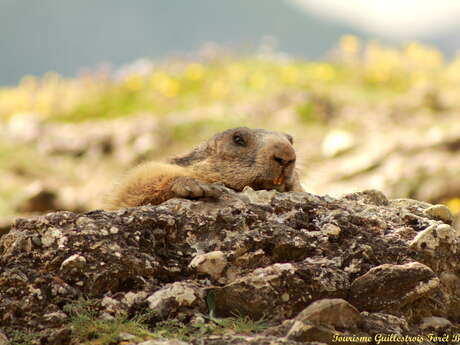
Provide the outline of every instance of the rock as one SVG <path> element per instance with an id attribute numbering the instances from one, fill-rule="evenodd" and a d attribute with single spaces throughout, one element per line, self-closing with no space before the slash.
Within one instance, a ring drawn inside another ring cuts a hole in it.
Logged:
<path id="1" fill-rule="evenodd" d="M 10 118 L 6 126 L 6 134 L 12 139 L 24 142 L 30 142 L 36 139 L 41 133 L 43 125 L 43 121 L 33 113 L 19 113 L 14 116 Z"/>
<path id="2" fill-rule="evenodd" d="M 357 192 L 349 194 L 344 195 L 343 198 L 348 200 L 352 200 L 366 204 L 374 205 L 379 206 L 385 206 L 389 204 L 390 202 L 385 195 L 381 192 L 377 190 L 369 189 L 371 190 L 365 190 L 361 192 Z"/>
<path id="3" fill-rule="evenodd" d="M 454 218 L 448 207 L 444 205 L 438 204 L 439 205 L 434 205 L 429 207 L 424 210 L 424 214 L 431 218 L 443 221 L 444 222 L 450 224 L 452 224 Z"/>
<path id="4" fill-rule="evenodd" d="M 309 342 L 315 341 L 316 342 L 322 342 L 328 344 L 333 343 L 333 337 L 336 333 L 332 330 L 328 328 L 322 326 L 312 325 L 306 324 L 300 321 L 296 321 L 292 327 L 289 331 L 287 336 L 289 340 L 290 339 L 302 342 L 308 341 Z"/>
<path id="5" fill-rule="evenodd" d="M 227 264 L 227 260 L 224 253 L 221 251 L 214 251 L 209 253 L 198 255 L 193 259 L 189 265 L 191 268 L 195 269 L 199 272 L 207 274 L 216 280 L 220 278 L 223 271 Z"/>
<path id="6" fill-rule="evenodd" d="M 343 299 L 322 299 L 312 303 L 294 318 L 292 325 L 287 333 L 287 338 L 299 341 L 318 341 L 328 343 L 344 344 L 351 341 L 355 341 L 357 339 L 352 340 L 348 339 L 344 340 L 339 338 L 340 333 L 336 330 L 346 330 L 354 335 L 359 325 L 363 323 L 363 319 L 358 310 Z"/>
<path id="7" fill-rule="evenodd" d="M 446 224 L 433 224 L 417 234 L 417 236 L 411 241 L 410 246 L 419 250 L 432 252 L 439 247 L 442 243 L 451 244 L 456 240 L 456 233 L 454 229 L 450 226 Z"/>
<path id="8" fill-rule="evenodd" d="M 60 269 L 64 271 L 68 270 L 75 269 L 79 270 L 84 268 L 86 264 L 86 260 L 83 256 L 76 254 L 74 254 L 63 261 L 60 267 Z"/>
<path id="9" fill-rule="evenodd" d="M 245 197 L 246 195 L 246 200 L 254 204 L 263 205 L 269 205 L 276 194 L 276 191 L 272 190 L 273 191 L 268 191 L 264 190 L 260 191 L 255 191 L 250 187 L 246 186 L 244 189 Z"/>
<path id="10" fill-rule="evenodd" d="M 143 342 L 137 344 L 139 345 L 190 345 L 190 343 L 188 343 L 175 339 L 155 339 L 154 340 L 150 340 Z"/>
<path id="11" fill-rule="evenodd" d="M 389 314 L 383 313 L 376 313 L 362 312 L 361 314 L 363 317 L 364 324 L 362 328 L 366 331 L 371 335 L 374 336 L 377 334 L 383 334 L 385 333 L 390 334 L 401 335 L 409 333 L 409 326 L 407 322 L 404 318 Z"/>
<path id="12" fill-rule="evenodd" d="M 432 270 L 428 267 L 420 263 L 414 262 L 402 265 L 398 265 L 386 264 L 373 268 L 363 275 L 354 280 L 351 285 L 350 294 L 350 301 L 361 310 L 372 311 L 396 311 L 424 296 L 431 294 L 439 288 L 440 282 Z"/>
<path id="13" fill-rule="evenodd" d="M 355 146 L 355 140 L 352 134 L 342 130 L 338 130 L 336 129 L 329 132 L 324 139 L 322 145 L 322 152 L 325 157 L 333 157 L 345 152 L 349 150 Z"/>
<path id="14" fill-rule="evenodd" d="M 193 342 L 193 345 L 202 345 L 200 344 L 209 345 L 326 345 L 325 343 L 319 342 L 299 342 L 294 340 L 274 336 L 254 335 L 225 335 L 221 336 L 217 335 L 213 335 L 209 336 L 205 336 L 201 337 Z"/>
<path id="15" fill-rule="evenodd" d="M 55 212 L 43 216 L 17 219 L 9 232 L 0 238 L 0 321 L 4 333 L 10 340 L 16 331 L 40 332 L 42 343 L 69 342 L 67 306 L 90 297 L 97 317 L 110 321 L 118 315 L 137 315 L 146 309 L 156 312 L 150 325 L 170 317 L 187 325 L 195 324 L 211 311 L 218 317 L 240 315 L 254 319 L 270 317 L 270 328 L 258 334 L 206 334 L 201 337 L 204 345 L 239 345 L 296 344 L 328 339 L 334 334 L 372 336 L 379 334 L 419 335 L 424 318 L 440 317 L 452 323 L 452 333 L 460 316 L 460 283 L 459 240 L 452 235 L 450 226 L 424 213 L 431 205 L 413 201 L 393 202 L 377 191 L 365 191 L 338 198 L 301 193 L 284 193 L 247 190 L 241 193 L 230 192 L 213 201 L 172 199 L 158 206 L 145 206 L 108 212 L 100 210 L 85 213 Z M 360 317 L 353 306 L 362 312 Z"/>
<path id="16" fill-rule="evenodd" d="M 59 325 L 63 324 L 67 319 L 68 321 L 68 316 L 64 313 L 60 311 L 56 311 L 58 312 L 52 312 L 44 315 L 43 318 L 47 325 L 52 326 Z"/>
<path id="17" fill-rule="evenodd" d="M 341 232 L 341 229 L 337 226 L 333 224 L 326 224 L 322 227 L 321 231 L 327 236 L 335 238 L 339 236 Z"/>
<path id="18" fill-rule="evenodd" d="M 410 212 L 414 212 L 418 214 L 422 214 L 427 215 L 424 211 L 428 208 L 432 206 L 432 205 L 426 202 L 418 200 L 413 199 L 401 198 L 397 198 L 399 199 L 394 199 L 390 200 L 390 205 L 401 208 L 402 209 L 406 209 L 410 211 Z"/>
<path id="19" fill-rule="evenodd" d="M 128 307 L 132 307 L 133 305 L 142 303 L 148 296 L 148 295 L 146 292 L 142 291 L 137 293 L 131 292 L 127 292 L 124 296 L 123 301 Z"/>
<path id="20" fill-rule="evenodd" d="M 162 318 L 170 317 L 182 309 L 192 308 L 194 307 L 205 311 L 203 291 L 193 285 L 182 282 L 177 282 L 172 284 L 167 285 L 147 298 L 147 302 L 149 303 L 149 308 Z"/>
<path id="21" fill-rule="evenodd" d="M 60 208 L 57 201 L 57 196 L 56 192 L 47 187 L 46 187 L 39 183 L 33 183 L 25 191 L 27 195 L 22 203 L 18 207 L 19 212 L 27 213 L 38 212 L 42 213 L 46 212 L 59 210 Z"/>
<path id="22" fill-rule="evenodd" d="M 357 329 L 358 325 L 362 323 L 363 319 L 358 310 L 345 300 L 341 299 L 322 299 L 312 303 L 300 313 L 296 316 L 295 320 L 306 324 L 326 326 L 335 329 L 346 329 L 350 330 Z"/>
<path id="23" fill-rule="evenodd" d="M 105 311 L 111 314 L 116 314 L 119 310 L 120 312 L 120 302 L 117 300 L 113 298 L 107 296 L 103 298 L 101 302 L 101 306 L 105 308 Z"/>
<path id="24" fill-rule="evenodd" d="M 420 326 L 419 326 L 421 330 L 425 331 L 426 330 L 442 331 L 452 327 L 452 323 L 448 320 L 444 318 L 440 317 L 430 316 L 432 317 L 427 317 L 423 319 L 422 320 Z"/>
<path id="25" fill-rule="evenodd" d="M 10 345 L 10 342 L 9 342 L 7 337 L 0 329 L 0 345 Z"/>
<path id="26" fill-rule="evenodd" d="M 278 310 L 276 318 L 292 317 L 304 308 L 312 301 L 320 297 L 344 297 L 343 293 L 348 285 L 348 276 L 335 268 L 333 263 L 326 260 L 322 260 L 322 265 L 318 266 L 309 259 L 303 263 L 297 264 L 275 264 L 264 268 L 260 268 L 225 286 L 215 290 L 215 301 L 218 314 L 224 316 L 230 316 L 234 314 L 250 315 L 257 320 L 265 315 L 271 315 L 273 310 Z"/>
<path id="27" fill-rule="evenodd" d="M 115 320 L 115 317 L 107 312 L 103 312 L 99 315 L 99 319 L 108 321 L 112 321 Z"/>
<path id="28" fill-rule="evenodd" d="M 66 345 L 70 344 L 71 340 L 71 333 L 72 333 L 71 329 L 65 327 L 60 329 L 54 330 L 51 333 L 47 338 L 47 340 L 49 344 L 62 345 Z"/>
<path id="29" fill-rule="evenodd" d="M 382 344 L 396 345 L 403 344 L 431 345 L 434 344 L 427 339 L 427 334 L 418 329 L 412 329 L 411 331 L 407 322 L 404 318 L 395 316 L 390 314 L 380 313 L 374 313 L 362 312 L 364 323 L 362 326 L 362 330 L 366 332 L 371 338 L 371 340 L 366 342 L 370 343 L 373 340 Z"/>
<path id="30" fill-rule="evenodd" d="M 119 333 L 118 338 L 119 340 L 124 341 L 134 340 L 136 337 L 135 335 L 128 333 L 124 332 L 120 332 L 122 333 Z"/>
<path id="31" fill-rule="evenodd" d="M 15 252 L 19 251 L 30 252 L 32 249 L 33 238 L 28 237 L 22 233 L 19 232 L 15 233 L 8 233 L 2 237 L 3 247 L 3 256 L 6 257 L 13 256 Z"/>
<path id="32" fill-rule="evenodd" d="M 43 234 L 41 239 L 41 243 L 44 247 L 48 247 L 52 245 L 56 242 L 56 240 L 63 238 L 62 233 L 58 228 L 52 227 L 51 227 Z"/>

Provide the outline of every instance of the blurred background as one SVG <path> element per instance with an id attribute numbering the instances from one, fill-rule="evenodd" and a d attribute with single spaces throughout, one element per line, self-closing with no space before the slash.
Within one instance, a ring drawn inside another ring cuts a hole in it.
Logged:
<path id="1" fill-rule="evenodd" d="M 460 213 L 460 56 L 460 3 L 455 0 L 390 0 L 384 1 L 342 0 L 200 0 L 126 1 L 118 0 L 42 1 L 0 0 L 0 228 L 7 229 L 15 217 L 57 210 L 85 211 L 100 207 L 103 197 L 126 170 L 147 159 L 159 160 L 185 151 L 221 130 L 237 126 L 260 127 L 288 132 L 294 135 L 304 187 L 310 192 L 335 195 L 371 188 L 379 189 L 391 198 L 413 198 L 433 203 L 445 203 L 456 216 Z"/>

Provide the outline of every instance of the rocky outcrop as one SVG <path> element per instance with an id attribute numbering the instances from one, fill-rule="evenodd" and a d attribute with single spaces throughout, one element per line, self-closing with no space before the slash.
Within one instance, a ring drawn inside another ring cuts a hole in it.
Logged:
<path id="1" fill-rule="evenodd" d="M 389 200 L 380 192 L 372 191 L 350 194 L 341 198 L 321 197 L 306 193 L 280 193 L 247 189 L 242 193 L 227 192 L 218 200 L 195 201 L 174 199 L 157 206 L 146 206 L 110 212 L 98 210 L 82 214 L 58 212 L 34 218 L 18 219 L 12 229 L 0 239 L 0 329 L 8 338 L 17 330 L 41 332 L 41 343 L 69 344 L 73 334 L 68 325 L 68 306 L 83 297 L 96 300 L 94 310 L 102 319 L 122 313 L 132 316 L 149 309 L 153 311 L 150 325 L 168 319 L 175 319 L 185 323 L 193 322 L 198 317 L 223 317 L 239 314 L 256 319 L 264 317 L 270 320 L 270 327 L 260 334 L 239 336 L 230 334 L 206 336 L 189 342 L 195 344 L 278 344 L 349 343 L 354 336 L 369 339 L 384 334 L 407 337 L 397 344 L 414 343 L 408 340 L 419 336 L 422 344 L 433 344 L 423 334 L 439 334 L 460 332 L 460 248 L 448 210 L 413 200 Z M 174 344 L 153 339 L 151 344 Z"/>

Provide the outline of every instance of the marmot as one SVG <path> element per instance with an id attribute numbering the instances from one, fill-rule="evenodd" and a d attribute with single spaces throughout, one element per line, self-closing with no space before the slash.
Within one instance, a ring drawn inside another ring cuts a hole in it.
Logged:
<path id="1" fill-rule="evenodd" d="M 109 197 L 107 203 L 108 208 L 113 209 L 138 206 L 148 204 L 159 204 L 171 198 L 178 197 L 193 199 L 203 197 L 218 197 L 222 192 L 221 184 L 236 191 L 241 191 L 244 187 L 248 186 L 256 190 L 303 191 L 295 168 L 296 154 L 293 145 L 293 140 L 290 135 L 278 132 L 242 127 L 227 130 L 216 135 L 200 145 L 187 154 L 173 158 L 167 163 L 150 162 L 142 164 L 131 171 L 120 183 Z"/>

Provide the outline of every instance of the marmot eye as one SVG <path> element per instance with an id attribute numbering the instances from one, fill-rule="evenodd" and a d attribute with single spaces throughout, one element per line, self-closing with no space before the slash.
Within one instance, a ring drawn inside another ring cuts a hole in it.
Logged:
<path id="1" fill-rule="evenodd" d="M 246 144 L 245 140 L 243 138 L 240 134 L 234 134 L 233 137 L 233 142 L 237 145 L 241 146 L 245 146 Z"/>

